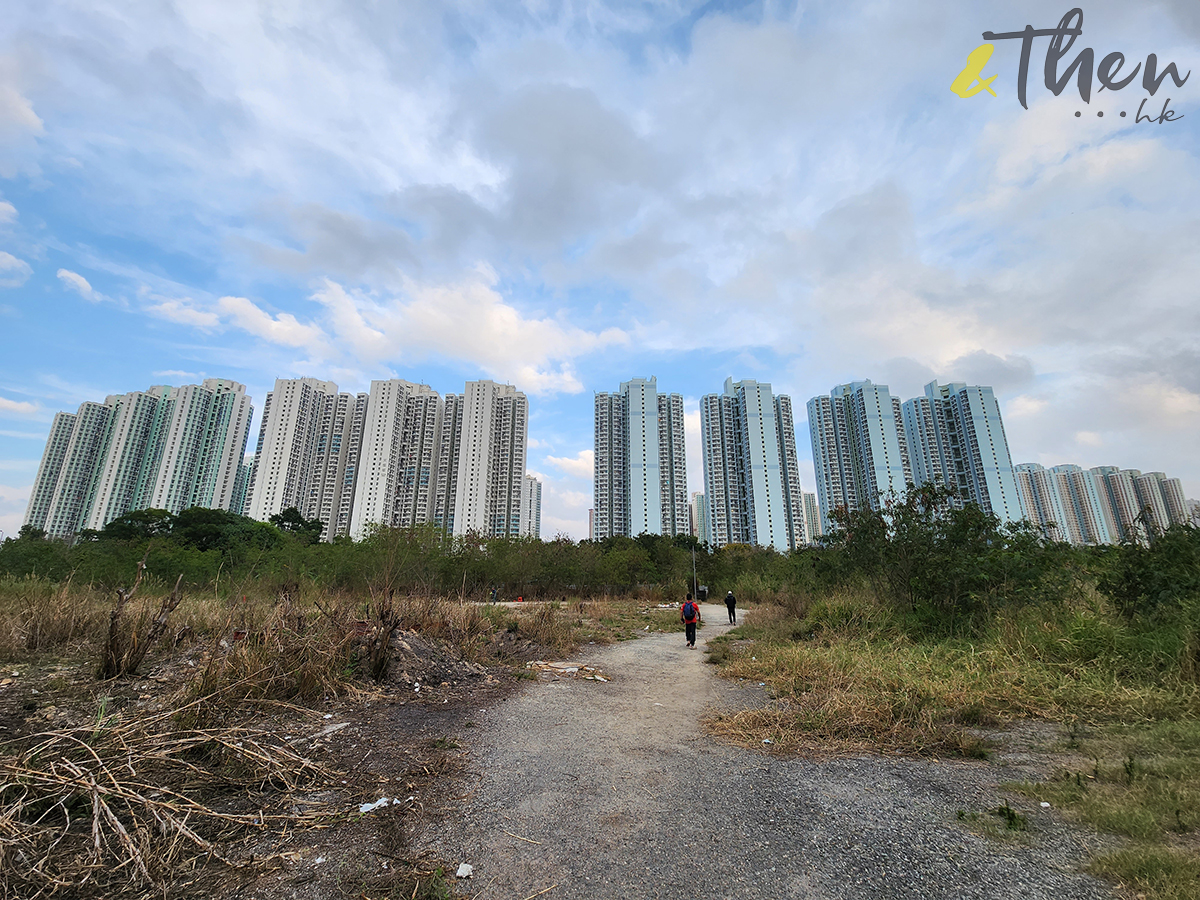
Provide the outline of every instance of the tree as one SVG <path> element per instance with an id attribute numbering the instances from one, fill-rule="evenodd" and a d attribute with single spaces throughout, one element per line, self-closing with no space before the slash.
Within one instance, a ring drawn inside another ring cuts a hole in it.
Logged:
<path id="1" fill-rule="evenodd" d="M 99 533 L 100 540 L 136 541 L 170 534 L 174 525 L 175 516 L 166 509 L 144 509 L 129 512 L 109 522 Z"/>
<path id="2" fill-rule="evenodd" d="M 295 506 L 286 509 L 277 514 L 270 516 L 269 522 L 277 527 L 283 532 L 293 534 L 305 544 L 313 544 L 320 540 L 324 527 L 320 519 L 306 519 Z"/>

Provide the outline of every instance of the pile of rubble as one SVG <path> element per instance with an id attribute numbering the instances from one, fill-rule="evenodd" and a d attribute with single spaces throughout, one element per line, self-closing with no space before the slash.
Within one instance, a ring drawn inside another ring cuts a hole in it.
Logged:
<path id="1" fill-rule="evenodd" d="M 526 668 L 549 677 L 565 677 L 606 682 L 610 680 L 599 669 L 574 662 L 549 662 L 541 660 L 534 660 L 526 664 Z"/>

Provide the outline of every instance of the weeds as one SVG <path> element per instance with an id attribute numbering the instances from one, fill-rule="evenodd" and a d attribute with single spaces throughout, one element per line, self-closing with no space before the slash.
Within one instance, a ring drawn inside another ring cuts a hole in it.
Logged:
<path id="1" fill-rule="evenodd" d="M 1062 809 L 1092 827 L 1145 842 L 1169 843 L 1175 836 L 1200 831 L 1200 722 L 1194 720 L 1133 726 L 1110 726 L 1095 730 L 1080 742 L 1079 752 L 1092 758 L 1088 767 L 1063 767 L 1047 782 L 1015 784 L 1012 788 Z"/>

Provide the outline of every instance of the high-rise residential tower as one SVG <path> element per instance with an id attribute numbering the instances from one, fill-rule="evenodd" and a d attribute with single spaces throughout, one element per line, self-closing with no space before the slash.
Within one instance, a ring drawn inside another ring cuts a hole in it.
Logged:
<path id="1" fill-rule="evenodd" d="M 828 522 L 831 513 L 838 508 L 854 511 L 865 508 L 878 511 L 889 492 L 902 493 L 913 480 L 906 433 L 902 423 L 900 399 L 891 396 L 887 386 L 865 380 L 836 386 L 828 396 L 813 397 L 807 405 L 819 504 L 823 521 Z"/>
<path id="2" fill-rule="evenodd" d="M 158 386 L 121 395 L 110 395 L 103 404 L 85 403 L 74 417 L 61 413 L 55 420 L 30 503 L 28 520 L 55 537 L 69 537 L 84 528 L 97 529 L 132 510 L 155 508 L 177 513 L 193 506 L 228 509 L 233 505 L 253 409 L 242 384 L 222 379 L 207 379 L 201 385 Z"/>
<path id="3" fill-rule="evenodd" d="M 444 525 L 456 536 L 472 532 L 487 536 L 517 536 L 520 532 L 520 496 L 525 473 L 528 436 L 528 401 L 526 395 L 511 385 L 482 380 L 467 383 L 462 397 L 447 396 L 443 419 L 442 438 L 446 445 L 439 451 L 439 460 L 438 487 L 447 489 L 440 502 L 440 508 L 453 517 Z"/>
<path id="4" fill-rule="evenodd" d="M 542 482 L 534 476 L 527 474 L 523 480 L 520 507 L 521 525 L 520 532 L 521 536 L 541 539 L 541 512 Z"/>
<path id="5" fill-rule="evenodd" d="M 707 502 L 705 494 L 694 491 L 691 495 L 691 501 L 689 506 L 690 522 L 692 529 L 691 534 L 702 544 L 709 544 L 711 540 Z"/>
<path id="6" fill-rule="evenodd" d="M 824 520 L 820 513 L 819 501 L 816 493 L 804 492 L 802 495 L 805 521 L 807 542 L 811 544 L 824 535 Z"/>
<path id="7" fill-rule="evenodd" d="M 622 384 L 618 393 L 597 393 L 594 400 L 594 456 L 595 539 L 619 535 L 634 536 L 644 533 L 674 535 L 690 532 L 682 395 L 658 393 L 656 378 L 636 378 Z"/>
<path id="8" fill-rule="evenodd" d="M 805 532 L 790 397 L 773 397 L 770 384 L 747 380 L 736 382 L 728 378 L 723 393 L 705 395 L 700 402 L 703 465 L 711 544 L 717 547 L 734 542 L 770 546 L 785 552 L 805 542 Z"/>
<path id="9" fill-rule="evenodd" d="M 56 418 L 32 495 L 30 509 L 27 514 L 27 523 L 43 528 L 50 537 L 67 538 L 76 534 L 82 527 L 89 510 L 89 493 L 98 465 L 108 424 L 116 397 L 111 397 L 104 403 L 84 402 L 72 418 L 70 434 L 60 462 L 54 464 L 61 427 L 65 426 L 65 421 Z M 32 504 L 47 493 L 49 497 L 45 510 L 44 526 L 38 526 L 34 516 L 40 513 Z"/>
<path id="10" fill-rule="evenodd" d="M 913 482 L 918 485 L 930 482 L 955 489 L 957 503 L 973 502 L 985 511 L 994 514 L 1003 522 L 1017 522 L 1022 518 L 1021 503 L 998 403 L 990 387 L 951 383 L 943 385 L 933 381 L 925 386 L 925 396 L 907 401 L 902 405 L 902 421 L 912 465 Z"/>
<path id="11" fill-rule="evenodd" d="M 365 536 L 369 525 L 385 525 L 391 527 L 411 527 L 432 521 L 437 484 L 443 408 L 440 396 L 428 386 L 397 379 L 372 381 L 367 405 L 350 532 L 356 540 Z"/>
<path id="12" fill-rule="evenodd" d="M 356 480 L 355 467 L 358 461 L 368 395 L 339 394 L 336 383 L 311 378 L 277 379 L 274 390 L 267 395 L 246 502 L 246 515 L 263 522 L 293 506 L 308 519 L 319 519 L 323 525 L 322 539 L 327 540 L 349 532 Z"/>

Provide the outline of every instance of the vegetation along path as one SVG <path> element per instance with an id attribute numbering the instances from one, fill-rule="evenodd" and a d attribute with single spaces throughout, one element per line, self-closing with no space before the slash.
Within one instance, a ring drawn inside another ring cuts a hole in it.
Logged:
<path id="1" fill-rule="evenodd" d="M 697 651 L 686 649 L 682 632 L 654 635 L 589 652 L 583 659 L 612 679 L 606 682 L 568 678 L 544 680 L 474 717 L 476 726 L 461 734 L 470 756 L 468 784 L 457 812 L 428 828 L 419 842 L 451 864 L 469 863 L 475 871 L 459 889 L 483 900 L 521 900 L 536 895 L 548 898 L 1031 898 L 1094 898 L 1114 896 L 1110 887 L 1079 871 L 1089 839 L 1062 827 L 1053 811 L 1025 808 L 1032 821 L 1031 833 L 1011 840 L 974 833 L 962 819 L 1004 803 L 996 784 L 1029 776 L 1016 762 L 937 761 L 872 756 L 818 760 L 784 758 L 719 743 L 702 732 L 704 711 L 763 701 L 759 688 L 722 681 L 704 661 L 704 640 L 728 630 L 724 606 L 708 605 Z"/>

